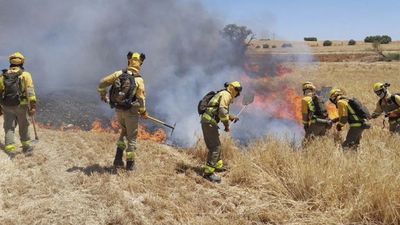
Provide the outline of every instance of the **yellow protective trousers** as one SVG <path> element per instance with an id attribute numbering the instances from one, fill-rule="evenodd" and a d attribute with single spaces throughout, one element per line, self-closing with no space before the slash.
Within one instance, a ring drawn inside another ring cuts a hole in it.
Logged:
<path id="1" fill-rule="evenodd" d="M 206 164 L 204 172 L 206 174 L 210 174 L 214 173 L 216 168 L 218 167 L 222 167 L 222 160 L 220 159 L 221 153 L 221 143 L 219 137 L 218 126 L 210 123 L 204 122 L 201 123 L 202 129 L 204 140 L 208 149 L 207 161 Z"/>
<path id="2" fill-rule="evenodd" d="M 138 130 L 139 115 L 138 114 L 138 106 L 134 106 L 128 110 L 126 110 L 116 109 L 117 118 L 121 129 L 121 131 L 117 144 L 118 147 L 124 149 L 126 145 L 125 144 L 125 137 L 127 141 L 126 156 L 127 161 L 133 161 L 135 156 L 134 150 L 135 151 L 136 150 Z"/>
<path id="3" fill-rule="evenodd" d="M 25 146 L 29 146 L 30 140 L 29 129 L 29 122 L 28 109 L 27 105 L 20 105 L 18 106 L 2 106 L 3 111 L 4 115 L 4 124 L 3 124 L 5 135 L 5 149 L 10 152 L 16 149 L 15 144 L 14 135 L 15 137 L 15 129 L 18 124 L 19 130 L 19 134 L 21 143 Z"/>

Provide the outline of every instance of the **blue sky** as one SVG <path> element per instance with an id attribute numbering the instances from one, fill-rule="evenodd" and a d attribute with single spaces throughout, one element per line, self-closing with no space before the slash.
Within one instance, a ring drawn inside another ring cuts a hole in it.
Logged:
<path id="1" fill-rule="evenodd" d="M 272 38 L 273 34 L 277 38 L 289 40 L 301 40 L 306 36 L 314 36 L 321 40 L 329 39 L 332 40 L 342 40 L 353 39 L 360 40 L 369 35 L 386 34 L 392 37 L 393 40 L 400 40 L 400 0 L 383 0 L 385 1 L 362 0 L 282 0 L 199 0 L 203 3 L 207 10 L 215 14 L 221 20 L 225 23 L 234 23 L 247 26 L 252 29 L 259 39 L 266 37 Z"/>

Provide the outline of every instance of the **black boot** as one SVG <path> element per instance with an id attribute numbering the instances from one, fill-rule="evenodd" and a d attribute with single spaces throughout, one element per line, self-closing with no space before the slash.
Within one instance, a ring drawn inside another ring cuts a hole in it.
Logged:
<path id="1" fill-rule="evenodd" d="M 27 156 L 31 156 L 33 151 L 33 147 L 29 145 L 30 146 L 23 146 L 22 148 L 22 152 Z"/>
<path id="2" fill-rule="evenodd" d="M 123 152 L 124 150 L 120 148 L 117 148 L 115 158 L 113 164 L 115 168 L 122 168 L 124 167 L 124 163 L 122 159 L 123 157 Z"/>
<path id="3" fill-rule="evenodd" d="M 219 183 L 221 182 L 221 178 L 219 177 L 214 173 L 210 174 L 206 174 L 205 173 L 204 178 L 210 181 L 211 182 L 215 183 Z"/>
<path id="4" fill-rule="evenodd" d="M 131 171 L 135 169 L 135 164 L 133 160 L 131 161 L 127 161 L 126 168 L 127 171 Z"/>

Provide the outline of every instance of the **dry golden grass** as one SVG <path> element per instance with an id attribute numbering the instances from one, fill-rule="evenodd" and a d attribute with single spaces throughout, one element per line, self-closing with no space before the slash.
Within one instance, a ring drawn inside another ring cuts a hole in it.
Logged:
<path id="1" fill-rule="evenodd" d="M 359 53 L 374 52 L 374 47 L 373 49 L 372 43 L 365 43 L 361 40 L 356 41 L 356 45 L 350 46 L 348 45 L 348 41 L 338 41 L 332 40 L 332 46 L 323 46 L 323 40 L 314 42 L 293 41 L 289 41 L 271 40 L 267 41 L 263 40 L 255 40 L 251 42 L 250 48 L 250 52 L 257 54 L 272 53 L 297 53 L 306 52 L 304 53 L 312 52 L 313 54 L 340 53 Z M 394 41 L 388 44 L 384 44 L 380 45 L 384 53 L 393 52 L 400 52 L 400 41 Z M 281 48 L 283 43 L 291 43 L 293 46 L 293 48 Z M 263 44 L 268 44 L 269 48 L 265 49 L 263 48 Z M 272 44 L 276 46 L 276 48 L 271 48 Z M 259 48 L 255 47 L 259 46 Z"/>
<path id="2" fill-rule="evenodd" d="M 223 178 L 222 184 L 211 184 L 199 175 L 206 156 L 205 146 L 202 139 L 191 149 L 179 149 L 146 141 L 139 141 L 137 170 L 131 173 L 111 174 L 109 167 L 113 161 L 115 135 L 84 132 L 63 132 L 40 129 L 41 138 L 32 157 L 18 155 L 11 162 L 2 151 L 0 157 L 0 224 L 175 224 L 229 224 L 234 225 L 255 224 L 400 224 L 400 155 L 399 151 L 400 137 L 390 135 L 387 130 L 381 130 L 379 118 L 374 128 L 366 131 L 359 152 L 343 152 L 333 140 L 332 134 L 324 138 L 318 139 L 305 149 L 295 150 L 288 144 L 270 138 L 254 141 L 247 147 L 240 146 L 227 135 L 223 135 L 223 156 L 230 170 L 221 174 Z M 289 84 L 298 86 L 303 80 L 310 80 L 319 85 L 337 85 L 344 88 L 350 96 L 356 96 L 372 110 L 376 99 L 370 88 L 375 81 L 388 81 L 392 83 L 392 90 L 400 90 L 400 85 L 397 81 L 400 63 L 321 63 L 297 68 L 286 78 Z"/>

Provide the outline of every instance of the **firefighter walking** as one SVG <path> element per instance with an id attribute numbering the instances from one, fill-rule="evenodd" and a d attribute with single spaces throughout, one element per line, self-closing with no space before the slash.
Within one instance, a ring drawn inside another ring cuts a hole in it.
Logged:
<path id="1" fill-rule="evenodd" d="M 138 131 L 138 126 L 139 114 L 146 120 L 147 116 L 145 101 L 145 88 L 144 81 L 140 74 L 140 70 L 145 58 L 145 54 L 136 52 L 134 53 L 130 52 L 127 54 L 128 64 L 127 69 L 117 71 L 103 78 L 98 87 L 98 91 L 102 100 L 110 104 L 111 108 L 115 108 L 121 132 L 117 144 L 115 158 L 113 164 L 115 168 L 124 168 L 123 155 L 125 148 L 126 150 L 126 170 L 133 170 L 135 165 L 136 147 L 136 142 Z M 107 87 L 111 86 L 108 97 L 107 94 Z M 124 142 L 126 138 L 127 144 Z"/>
<path id="2" fill-rule="evenodd" d="M 16 124 L 19 128 L 19 134 L 23 153 L 31 154 L 33 149 L 29 131 L 29 116 L 33 116 L 36 112 L 36 97 L 33 83 L 31 75 L 29 72 L 25 71 L 24 66 L 25 57 L 21 53 L 17 52 L 9 56 L 9 61 L 10 65 L 9 69 L 3 70 L 3 74 L 0 78 L 0 96 L 1 94 L 0 102 L 4 119 L 5 145 L 4 149 L 6 153 L 12 157 L 16 152 L 16 147 L 14 139 Z"/>
<path id="3" fill-rule="evenodd" d="M 305 132 L 305 139 L 306 141 L 316 136 L 324 136 L 329 129 L 330 129 L 332 125 L 332 121 L 328 118 L 328 114 L 325 107 L 324 103 L 320 97 L 316 95 L 316 87 L 310 82 L 305 82 L 302 86 L 303 93 L 304 97 L 303 97 L 301 102 L 302 120 Z"/>
<path id="4" fill-rule="evenodd" d="M 371 127 L 367 122 L 369 112 L 355 99 L 350 99 L 344 96 L 344 92 L 338 88 L 332 88 L 329 98 L 331 102 L 335 104 L 338 110 L 339 120 L 336 127 L 337 131 L 341 131 L 344 126 L 348 123 L 350 128 L 347 134 L 346 139 L 342 144 L 343 149 L 347 149 L 356 150 L 359 146 L 363 131 Z"/>
<path id="5" fill-rule="evenodd" d="M 387 117 L 389 121 L 389 132 L 400 134 L 400 96 L 396 94 L 391 94 L 387 88 L 391 85 L 388 83 L 375 83 L 373 86 L 374 93 L 379 97 L 376 107 L 371 116 L 375 119 L 379 117 L 383 113 L 385 117 Z"/>
<path id="6" fill-rule="evenodd" d="M 230 121 L 234 122 L 239 121 L 237 117 L 229 114 L 229 107 L 233 102 L 234 98 L 238 97 L 242 90 L 242 85 L 237 81 L 225 84 L 225 89 L 215 94 L 208 103 L 205 111 L 201 117 L 201 123 L 204 140 L 208 149 L 207 161 L 204 170 L 204 177 L 208 180 L 212 182 L 220 182 L 221 178 L 214 173 L 223 169 L 223 162 L 221 158 L 221 144 L 219 136 L 219 131 L 218 123 L 221 122 L 223 123 L 225 132 L 230 132 L 230 127 L 229 123 Z"/>

